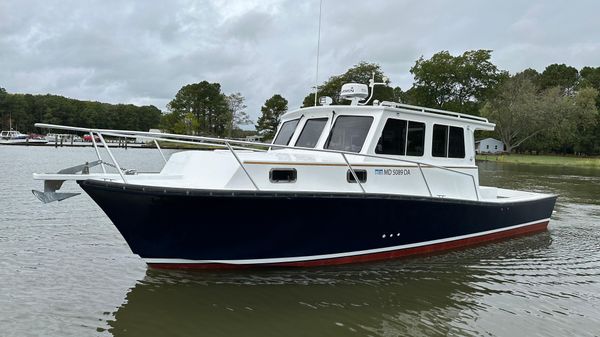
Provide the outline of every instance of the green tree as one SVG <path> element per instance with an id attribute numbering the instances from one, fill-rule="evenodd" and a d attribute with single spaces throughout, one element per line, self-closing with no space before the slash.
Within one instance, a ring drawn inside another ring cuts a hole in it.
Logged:
<path id="1" fill-rule="evenodd" d="M 77 100 L 55 95 L 10 94 L 0 89 L 0 116 L 3 129 L 7 129 L 9 125 L 9 115 L 13 123 L 13 127 L 24 133 L 36 133 L 41 131 L 34 127 L 34 123 L 39 122 L 64 125 L 84 126 L 92 128 L 114 128 L 119 129 L 142 130 L 146 131 L 150 128 L 158 126 L 162 112 L 158 108 L 151 106 L 138 107 L 130 104 L 126 105 L 121 104 L 117 105 L 95 102 Z"/>
<path id="2" fill-rule="evenodd" d="M 4 125 L 8 125 L 8 115 L 7 102 L 9 95 L 4 88 L 0 87 L 0 124 L 1 130 L 5 130 L 9 129 Z"/>
<path id="3" fill-rule="evenodd" d="M 600 91 L 600 67 L 583 67 L 580 72 L 580 81 L 579 83 L 580 87 L 591 87 L 599 91 Z M 600 97 L 598 97 L 596 103 L 597 106 L 600 110 Z"/>
<path id="4" fill-rule="evenodd" d="M 579 83 L 580 87 L 585 88 L 590 87 L 600 91 L 600 67 L 593 67 L 585 66 L 580 71 L 580 81 Z M 587 132 L 586 134 L 582 135 L 582 142 L 587 145 L 583 151 L 589 153 L 600 153 L 600 114 L 597 114 L 596 125 L 594 129 Z M 600 94 L 596 98 L 596 106 L 600 111 Z"/>
<path id="5" fill-rule="evenodd" d="M 168 103 L 167 107 L 174 115 L 163 120 L 163 126 L 168 130 L 173 131 L 180 126 L 185 125 L 185 132 L 188 133 L 192 132 L 201 135 L 207 135 L 224 136 L 230 124 L 231 117 L 227 102 L 227 98 L 221 91 L 221 87 L 219 83 L 210 83 L 206 81 L 202 82 L 183 86 L 178 92 L 173 100 Z"/>
<path id="6" fill-rule="evenodd" d="M 538 83 L 540 90 L 544 90 L 555 87 L 559 87 L 567 92 L 572 93 L 578 82 L 579 77 L 579 73 L 576 68 L 562 64 L 553 64 L 546 67 L 539 77 Z"/>
<path id="7" fill-rule="evenodd" d="M 553 109 L 557 111 L 554 123 L 555 127 L 549 130 L 544 136 L 544 143 L 546 147 L 560 153 L 573 153 L 590 152 L 594 150 L 592 146 L 594 135 L 592 132 L 597 125 L 598 113 L 595 102 L 599 92 L 593 88 L 584 88 L 571 95 L 564 95 L 563 88 L 557 86 L 545 92 L 546 104 L 545 109 Z"/>
<path id="8" fill-rule="evenodd" d="M 491 50 L 476 50 L 466 52 L 459 56 L 453 56 L 447 51 L 442 51 L 435 54 L 429 59 L 420 58 L 410 70 L 416 80 L 413 86 L 408 92 L 409 103 L 414 104 L 457 111 L 477 115 L 485 100 L 490 98 L 497 86 L 508 77 L 506 72 L 500 70 L 490 61 L 491 55 Z"/>
<path id="9" fill-rule="evenodd" d="M 530 138 L 541 132 L 544 127 L 544 120 L 546 116 L 536 114 L 537 110 L 537 88 L 532 81 L 522 76 L 515 76 L 506 81 L 502 85 L 498 90 L 497 95 L 483 106 L 481 114 L 489 119 L 496 124 L 496 131 L 502 141 L 505 145 L 506 151 L 510 153 L 514 149 Z"/>
<path id="10" fill-rule="evenodd" d="M 482 115 L 496 123 L 496 131 L 509 153 L 514 149 L 522 145 L 539 151 L 544 150 L 553 150 L 561 152 L 585 151 L 587 142 L 582 135 L 587 134 L 596 126 L 598 112 L 594 104 L 599 92 L 592 88 L 585 88 L 572 95 L 565 95 L 563 87 L 557 86 L 541 91 L 532 81 L 528 74 L 522 72 L 505 81 L 498 90 L 497 95 L 486 103 L 482 109 Z"/>
<path id="11" fill-rule="evenodd" d="M 258 118 L 256 130 L 265 137 L 265 141 L 273 138 L 276 132 L 278 126 L 280 122 L 280 117 L 287 111 L 288 107 L 288 101 L 279 94 L 275 94 L 270 98 L 266 100 L 264 104 L 261 108 L 262 115 Z"/>
<path id="12" fill-rule="evenodd" d="M 235 131 L 239 130 L 241 126 L 245 125 L 252 124 L 249 116 L 246 111 L 245 111 L 247 107 L 244 102 L 245 100 L 243 96 L 239 93 L 233 93 L 227 96 L 227 102 L 230 115 L 230 122 L 228 128 L 227 136 L 231 137 Z"/>
<path id="13" fill-rule="evenodd" d="M 529 80 L 539 88 L 539 83 L 541 74 L 536 70 L 531 68 L 528 68 L 514 75 L 517 76 L 521 76 Z"/>
<path id="14" fill-rule="evenodd" d="M 343 74 L 331 77 L 318 87 L 318 97 L 327 96 L 332 98 L 334 104 L 346 105 L 351 102 L 340 98 L 340 91 L 343 84 L 348 83 L 357 83 L 368 84 L 374 73 L 376 82 L 382 82 L 385 75 L 378 64 L 374 63 L 368 63 L 363 61 L 349 69 Z M 386 101 L 390 101 L 394 99 L 394 89 L 386 86 L 385 87 L 377 86 L 372 100 Z M 314 92 L 307 95 L 303 101 L 303 107 L 314 106 Z"/>

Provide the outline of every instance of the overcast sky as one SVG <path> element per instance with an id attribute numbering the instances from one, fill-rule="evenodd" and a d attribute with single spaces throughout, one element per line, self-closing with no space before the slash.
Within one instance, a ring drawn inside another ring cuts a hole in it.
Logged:
<path id="1" fill-rule="evenodd" d="M 201 1 L 96 1 L 0 0 L 0 86 L 12 93 L 56 94 L 79 99 L 118 103 L 152 104 L 163 110 L 183 85 L 204 80 L 221 83 L 224 93 L 241 92 L 245 97 L 251 117 L 256 120 L 263 102 L 277 92 L 288 99 L 290 108 L 299 107 L 304 97 L 314 86 L 319 0 Z M 412 83 L 410 68 L 421 55 L 427 58 L 438 51 L 447 50 L 456 55 L 471 49 L 493 49 L 493 63 L 513 73 L 529 67 L 541 70 L 550 63 L 564 63 L 580 68 L 585 65 L 600 66 L 600 1 L 588 1 L 475 1 L 323 0 L 319 83 L 363 60 L 380 64 L 394 85 L 408 90 Z"/>

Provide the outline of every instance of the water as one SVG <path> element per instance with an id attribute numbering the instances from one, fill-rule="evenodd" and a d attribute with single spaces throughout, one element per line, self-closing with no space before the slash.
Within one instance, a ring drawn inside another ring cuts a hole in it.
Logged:
<path id="1" fill-rule="evenodd" d="M 429 336 L 444 335 L 467 336 L 600 336 L 600 172 L 594 170 L 480 163 L 482 184 L 555 193 L 560 195 L 548 232 L 436 255 L 383 262 L 312 269 L 264 269 L 260 270 L 193 272 L 148 270 L 143 262 L 133 254 L 106 216 L 85 194 L 59 203 L 43 205 L 29 192 L 33 188 L 41 189 L 41 183 L 31 180 L 31 172 L 48 172 L 95 159 L 92 149 L 16 147 L 0 146 L 0 305 L 0 336 L 356 336 Z M 153 150 L 119 149 L 116 154 L 126 168 L 136 161 L 143 161 L 145 170 L 159 170 L 162 158 Z M 65 189 L 77 192 L 79 188 L 71 182 Z"/>

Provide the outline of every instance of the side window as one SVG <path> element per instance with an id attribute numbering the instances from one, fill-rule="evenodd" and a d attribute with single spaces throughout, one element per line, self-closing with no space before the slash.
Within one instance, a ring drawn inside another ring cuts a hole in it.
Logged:
<path id="1" fill-rule="evenodd" d="M 375 150 L 377 154 L 407 155 L 412 156 L 422 156 L 424 152 L 425 130 L 425 125 L 424 123 L 394 119 L 391 118 L 387 120 Z"/>
<path id="2" fill-rule="evenodd" d="M 449 140 L 448 153 L 448 157 L 453 158 L 464 158 L 465 156 L 464 130 L 462 127 L 455 127 L 451 126 L 449 130 Z"/>
<path id="3" fill-rule="evenodd" d="M 297 125 L 299 121 L 299 119 L 288 121 L 284 123 L 283 124 L 277 136 L 273 142 L 273 144 L 280 145 L 288 145 L 293 135 Z"/>
<path id="4" fill-rule="evenodd" d="M 433 128 L 432 151 L 432 156 L 436 157 L 465 158 L 464 128 L 435 124 Z"/>
<path id="5" fill-rule="evenodd" d="M 447 157 L 447 148 L 448 130 L 448 126 L 442 125 L 434 124 L 433 128 L 432 151 L 432 157 Z"/>
<path id="6" fill-rule="evenodd" d="M 408 129 L 407 144 L 406 155 L 411 156 L 421 156 L 424 154 L 425 134 L 425 123 L 416 122 L 410 121 L 408 124 Z"/>
<path id="7" fill-rule="evenodd" d="M 366 116 L 340 116 L 336 119 L 325 146 L 326 149 L 354 152 L 360 152 L 372 123 L 374 117 Z"/>
<path id="8" fill-rule="evenodd" d="M 405 155 L 406 144 L 407 122 L 403 120 L 389 118 L 386 122 L 380 138 L 375 149 L 375 153 L 380 154 Z"/>
<path id="9" fill-rule="evenodd" d="M 299 147 L 314 148 L 316 145 L 327 122 L 329 118 L 316 118 L 307 120 L 295 144 L 295 146 Z"/>

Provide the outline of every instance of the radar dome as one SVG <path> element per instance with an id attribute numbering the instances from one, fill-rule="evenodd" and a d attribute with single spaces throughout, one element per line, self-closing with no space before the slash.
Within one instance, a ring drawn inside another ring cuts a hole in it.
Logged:
<path id="1" fill-rule="evenodd" d="M 352 101 L 352 105 L 358 104 L 358 102 L 368 97 L 368 86 L 364 84 L 354 83 L 348 83 L 343 85 L 341 89 L 340 96 L 345 99 Z"/>

